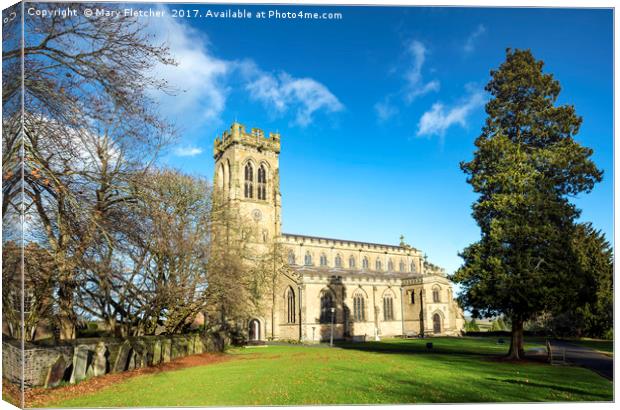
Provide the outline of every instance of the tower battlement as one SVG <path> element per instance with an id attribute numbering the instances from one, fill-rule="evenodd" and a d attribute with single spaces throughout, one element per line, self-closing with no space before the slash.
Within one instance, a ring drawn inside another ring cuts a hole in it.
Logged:
<path id="1" fill-rule="evenodd" d="M 251 128 L 250 132 L 247 132 L 245 126 L 235 121 L 229 129 L 223 132 L 221 136 L 217 137 L 214 142 L 214 157 L 216 160 L 231 146 L 237 144 L 243 145 L 255 148 L 261 151 L 267 150 L 279 154 L 280 150 L 280 134 L 271 132 L 266 138 L 263 129 L 255 128 Z"/>

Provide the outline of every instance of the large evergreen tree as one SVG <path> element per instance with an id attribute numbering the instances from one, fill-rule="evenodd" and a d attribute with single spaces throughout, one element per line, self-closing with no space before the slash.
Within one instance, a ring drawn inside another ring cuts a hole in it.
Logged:
<path id="1" fill-rule="evenodd" d="M 573 241 L 573 245 L 578 267 L 586 278 L 586 288 L 589 292 L 584 298 L 574 301 L 575 308 L 566 312 L 553 311 L 554 319 L 553 323 L 561 322 L 565 319 L 566 330 L 570 332 L 570 336 L 585 336 L 601 338 L 608 338 L 613 328 L 613 252 L 611 246 L 602 232 L 593 228 L 592 223 L 582 223 L 577 225 Z M 555 334 L 560 333 L 558 328 L 554 328 Z"/>
<path id="2" fill-rule="evenodd" d="M 529 50 L 507 50 L 505 62 L 496 70 L 491 71 L 491 79 L 485 88 L 492 97 L 486 105 L 487 120 L 481 134 L 475 141 L 476 150 L 472 161 L 460 163 L 467 180 L 479 196 L 473 207 L 473 215 L 481 230 L 481 239 L 468 247 L 460 254 L 465 262 L 452 278 L 466 289 L 461 297 L 462 304 L 472 309 L 474 316 L 493 316 L 503 314 L 512 322 L 512 334 L 509 358 L 519 360 L 523 354 L 523 323 L 541 311 L 569 306 L 572 301 L 583 297 L 586 276 L 578 266 L 571 244 L 579 211 L 568 199 L 582 192 L 589 192 L 602 177 L 602 173 L 590 159 L 593 151 L 574 141 L 582 120 L 571 105 L 556 105 L 561 85 L 552 75 L 543 73 L 543 62 L 535 59 Z"/>

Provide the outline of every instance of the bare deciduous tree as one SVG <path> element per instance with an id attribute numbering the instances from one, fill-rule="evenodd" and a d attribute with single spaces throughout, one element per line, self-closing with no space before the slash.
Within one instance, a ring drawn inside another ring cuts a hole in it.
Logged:
<path id="1" fill-rule="evenodd" d="M 80 11 L 90 5 L 79 3 L 70 6 L 78 11 L 77 16 L 69 18 L 58 16 L 26 16 L 23 46 L 19 40 L 5 42 L 10 45 L 3 50 L 3 65 L 6 77 L 19 78 L 23 81 L 6 82 L 3 88 L 3 104 L 17 105 L 23 95 L 25 116 L 23 129 L 20 125 L 9 127 L 13 132 L 5 137 L 5 154 L 14 157 L 24 149 L 23 181 L 15 172 L 3 175 L 3 193 L 15 193 L 19 184 L 24 183 L 25 203 L 19 205 L 20 211 L 29 212 L 33 223 L 27 227 L 40 232 L 29 232 L 49 253 L 56 265 L 57 279 L 58 324 L 61 329 L 61 337 L 70 338 L 75 336 L 74 326 L 76 321 L 75 303 L 78 273 L 91 244 L 112 238 L 109 205 L 126 200 L 126 192 L 116 186 L 118 172 L 110 180 L 101 153 L 111 148 L 125 161 L 122 166 L 123 171 L 145 168 L 155 157 L 172 133 L 172 128 L 158 115 L 155 104 L 148 92 L 153 89 L 171 91 L 166 83 L 148 74 L 156 64 L 174 64 L 165 45 L 154 43 L 154 38 L 136 17 L 88 19 Z M 3 209 L 7 208 L 14 195 L 5 195 Z M 56 5 L 41 3 L 36 7 L 51 9 Z M 3 164 L 11 164 L 11 157 L 3 158 Z M 21 77 L 21 59 L 25 72 Z"/>
<path id="2" fill-rule="evenodd" d="M 232 205 L 221 192 L 216 190 L 213 194 L 213 202 L 211 216 L 211 238 L 209 246 L 208 282 L 207 295 L 209 299 L 209 305 L 206 314 L 209 322 L 222 330 L 230 330 L 232 325 L 242 322 L 257 311 L 257 281 L 256 272 L 253 268 L 260 259 L 255 246 L 255 233 L 252 227 L 252 223 L 241 215 L 238 208 Z"/>

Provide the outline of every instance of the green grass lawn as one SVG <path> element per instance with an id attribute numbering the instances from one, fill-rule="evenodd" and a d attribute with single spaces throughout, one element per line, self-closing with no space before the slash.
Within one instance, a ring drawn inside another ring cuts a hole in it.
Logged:
<path id="1" fill-rule="evenodd" d="M 426 403 L 566 401 L 571 400 L 593 401 L 612 400 L 612 383 L 592 372 L 583 368 L 547 365 L 540 363 L 509 363 L 496 360 L 507 351 L 508 345 L 497 345 L 497 338 L 467 338 L 440 338 L 421 340 L 389 340 L 376 343 L 342 344 L 335 348 L 294 346 L 275 346 L 229 350 L 231 360 L 210 365 L 134 377 L 99 391 L 60 402 L 46 403 L 51 407 L 88 407 L 268 405 L 335 404 Z M 427 352 L 425 345 L 429 340 L 434 343 L 433 352 Z"/>

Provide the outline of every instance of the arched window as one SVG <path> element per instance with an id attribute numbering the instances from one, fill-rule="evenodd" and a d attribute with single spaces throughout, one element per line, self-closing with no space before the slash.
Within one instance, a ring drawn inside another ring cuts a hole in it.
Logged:
<path id="1" fill-rule="evenodd" d="M 405 270 L 405 265 L 404 261 L 401 260 L 399 264 L 399 270 L 400 272 L 404 272 Z"/>
<path id="2" fill-rule="evenodd" d="M 440 334 L 442 330 L 441 320 L 441 316 L 439 314 L 435 313 L 433 316 L 433 330 L 434 334 Z"/>
<path id="3" fill-rule="evenodd" d="M 311 266 L 312 264 L 312 257 L 309 251 L 307 251 L 304 258 L 304 264 L 307 266 Z"/>
<path id="4" fill-rule="evenodd" d="M 393 298 L 392 294 L 388 292 L 384 295 L 383 300 L 383 311 L 384 321 L 389 321 L 394 320 L 393 305 Z"/>
<path id="5" fill-rule="evenodd" d="M 296 316 L 295 305 L 295 293 L 292 288 L 289 287 L 287 293 L 287 323 L 295 323 Z"/>
<path id="6" fill-rule="evenodd" d="M 244 194 L 245 198 L 253 198 L 253 193 L 254 189 L 253 185 L 254 175 L 253 177 L 254 172 L 252 164 L 248 162 L 245 166 L 244 173 L 245 182 L 244 185 Z"/>
<path id="7" fill-rule="evenodd" d="M 331 308 L 334 307 L 333 302 L 333 298 L 331 292 L 327 291 L 322 291 L 320 298 L 321 311 L 320 312 L 320 323 L 331 323 L 332 319 L 332 315 Z"/>
<path id="8" fill-rule="evenodd" d="M 320 266 L 324 266 L 323 267 L 327 266 L 327 258 L 325 254 L 321 254 L 320 257 Z"/>
<path id="9" fill-rule="evenodd" d="M 224 170 L 224 182 L 227 189 L 230 189 L 232 185 L 232 182 L 230 168 L 230 164 L 229 160 L 226 160 L 226 164 Z"/>
<path id="10" fill-rule="evenodd" d="M 351 269 L 355 268 L 355 264 L 356 265 L 354 256 L 350 256 L 349 261 L 349 268 Z"/>
<path id="11" fill-rule="evenodd" d="M 413 274 L 414 273 L 417 271 L 416 266 L 414 261 L 412 261 L 410 266 L 410 270 Z"/>
<path id="12" fill-rule="evenodd" d="M 342 259 L 340 255 L 338 254 L 335 259 L 335 267 L 339 267 L 338 268 L 342 267 Z"/>
<path id="13" fill-rule="evenodd" d="M 291 249 L 288 254 L 288 263 L 291 265 L 295 265 L 295 255 L 293 251 Z"/>
<path id="14" fill-rule="evenodd" d="M 376 261 L 376 265 L 375 267 L 376 271 L 381 271 L 382 269 L 382 264 L 380 259 L 377 259 Z"/>
<path id="15" fill-rule="evenodd" d="M 436 303 L 440 303 L 440 289 L 438 288 L 434 288 L 432 292 L 433 302 Z"/>
<path id="16" fill-rule="evenodd" d="M 369 265 L 369 262 L 367 257 L 364 257 L 362 261 L 362 268 L 364 269 L 368 269 Z"/>
<path id="17" fill-rule="evenodd" d="M 365 320 L 365 298 L 363 292 L 355 292 L 353 299 L 354 310 L 353 308 L 353 319 L 360 322 Z"/>
<path id="18" fill-rule="evenodd" d="M 391 258 L 388 262 L 388 272 L 393 272 L 394 268 L 394 266 L 392 261 Z"/>
<path id="19" fill-rule="evenodd" d="M 266 170 L 265 165 L 261 164 L 258 170 L 258 191 L 257 196 L 259 200 L 266 200 L 266 191 L 267 193 L 266 187 L 267 183 Z"/>
<path id="20" fill-rule="evenodd" d="M 415 304 L 415 291 L 413 290 L 411 290 L 410 300 L 411 304 Z"/>
<path id="21" fill-rule="evenodd" d="M 262 233 L 262 239 L 263 243 L 267 243 L 268 241 L 268 232 L 267 230 L 263 230 Z"/>
<path id="22" fill-rule="evenodd" d="M 219 169 L 217 173 L 217 185 L 219 189 L 223 189 L 224 187 L 224 168 L 223 164 L 220 164 Z"/>

